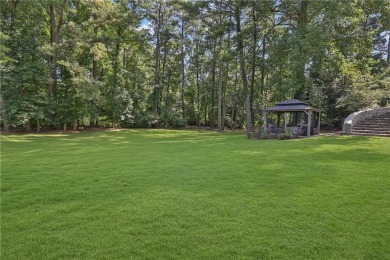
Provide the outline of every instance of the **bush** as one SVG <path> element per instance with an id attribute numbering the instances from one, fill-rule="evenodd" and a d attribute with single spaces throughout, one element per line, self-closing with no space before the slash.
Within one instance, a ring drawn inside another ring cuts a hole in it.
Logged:
<path id="1" fill-rule="evenodd" d="M 132 125 L 137 128 L 147 128 L 155 126 L 159 121 L 159 117 L 156 115 L 151 111 L 148 111 L 144 112 L 134 113 L 134 119 Z"/>
<path id="2" fill-rule="evenodd" d="M 254 140 L 265 139 L 269 139 L 271 137 L 268 131 L 264 132 L 264 130 L 260 129 L 258 131 L 247 133 L 247 138 L 250 139 Z"/>
<path id="3" fill-rule="evenodd" d="M 258 132 L 249 132 L 248 131 L 247 136 L 248 139 L 257 140 L 259 139 L 259 136 Z"/>
<path id="4" fill-rule="evenodd" d="M 249 133 L 247 133 L 247 138 L 249 139 L 256 140 L 275 139 L 283 140 L 287 139 L 294 138 L 292 131 L 289 129 L 284 130 L 280 128 L 275 128 L 269 131 L 264 131 L 264 129 L 260 128 L 257 131 Z"/>
<path id="5" fill-rule="evenodd" d="M 172 123 L 172 127 L 178 127 L 178 128 L 182 127 L 186 127 L 187 125 L 187 119 L 183 118 L 174 118 L 173 122 Z"/>
<path id="6" fill-rule="evenodd" d="M 289 139 L 293 137 L 293 133 L 292 132 L 290 129 L 285 129 L 285 130 L 277 135 L 277 139 L 282 140 Z"/>
<path id="7" fill-rule="evenodd" d="M 258 139 L 264 139 L 262 140 L 268 139 L 272 138 L 271 137 L 268 131 L 264 131 L 266 132 L 262 132 L 260 135 L 260 138 Z"/>

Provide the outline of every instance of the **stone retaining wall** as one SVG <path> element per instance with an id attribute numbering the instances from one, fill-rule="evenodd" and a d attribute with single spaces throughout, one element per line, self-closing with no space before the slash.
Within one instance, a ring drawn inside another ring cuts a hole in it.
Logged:
<path id="1" fill-rule="evenodd" d="M 390 107 L 383 107 L 385 108 L 381 108 L 366 110 L 352 113 L 346 118 L 343 125 L 342 132 L 344 134 L 351 134 L 352 129 L 355 124 L 361 120 L 378 116 L 385 113 L 389 113 L 390 111 Z"/>

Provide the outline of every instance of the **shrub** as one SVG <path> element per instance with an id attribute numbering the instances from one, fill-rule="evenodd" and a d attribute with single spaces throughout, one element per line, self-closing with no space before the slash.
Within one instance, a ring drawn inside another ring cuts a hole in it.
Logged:
<path id="1" fill-rule="evenodd" d="M 260 139 L 265 139 L 263 140 L 267 139 L 270 139 L 271 137 L 271 136 L 266 130 L 264 133 L 263 131 L 260 135 Z"/>
<path id="2" fill-rule="evenodd" d="M 276 138 L 280 140 L 290 139 L 292 136 L 292 131 L 289 129 L 285 129 L 284 131 L 277 134 Z"/>
<path id="3" fill-rule="evenodd" d="M 185 118 L 179 118 L 175 117 L 172 123 L 173 128 L 174 127 L 186 127 L 187 125 L 187 119 Z"/>
<path id="4" fill-rule="evenodd" d="M 254 132 L 247 132 L 247 138 L 250 139 L 254 139 Z"/>
<path id="5" fill-rule="evenodd" d="M 156 115 L 151 111 L 148 111 L 144 112 L 134 113 L 134 115 L 133 126 L 139 128 L 146 128 L 156 126 L 156 125 L 159 121 L 159 117 Z"/>
<path id="6" fill-rule="evenodd" d="M 262 130 L 264 129 L 258 129 L 258 130 L 253 132 L 247 133 L 247 138 L 250 139 L 256 140 L 263 139 L 270 139 L 271 137 L 270 133 L 267 131 Z"/>
<path id="7" fill-rule="evenodd" d="M 257 131 L 253 132 L 247 133 L 247 138 L 250 139 L 255 140 L 276 139 L 283 140 L 293 138 L 297 136 L 294 136 L 292 131 L 289 129 L 284 130 L 280 128 L 275 128 L 265 132 L 263 128 L 259 128 Z"/>

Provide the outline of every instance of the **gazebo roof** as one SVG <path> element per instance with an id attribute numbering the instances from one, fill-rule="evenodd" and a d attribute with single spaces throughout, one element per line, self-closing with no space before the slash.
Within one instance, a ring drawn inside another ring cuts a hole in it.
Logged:
<path id="1" fill-rule="evenodd" d="M 272 112 L 290 112 L 305 111 L 309 111 L 320 112 L 321 110 L 310 106 L 309 104 L 303 101 L 302 101 L 294 99 L 290 100 L 287 100 L 280 103 L 277 103 L 275 106 L 265 109 L 265 111 Z"/>

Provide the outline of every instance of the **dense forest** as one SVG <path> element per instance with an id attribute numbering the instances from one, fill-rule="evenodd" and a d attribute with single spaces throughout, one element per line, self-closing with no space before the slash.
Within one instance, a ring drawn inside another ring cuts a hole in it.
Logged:
<path id="1" fill-rule="evenodd" d="M 323 124 L 328 127 L 338 127 L 342 119 L 352 112 L 369 107 L 386 105 L 390 99 L 390 2 L 386 0 L 270 0 L 253 1 L 233 0 L 182 1 L 144 0 L 0 0 L 1 30 L 0 35 L 1 45 L 1 124 L 5 132 L 15 129 L 38 131 L 42 129 L 75 129 L 80 126 L 88 127 L 159 127 L 208 126 L 219 130 L 245 128 L 249 132 L 262 124 L 262 110 L 276 102 L 294 98 L 306 101 L 323 110 Z"/>

